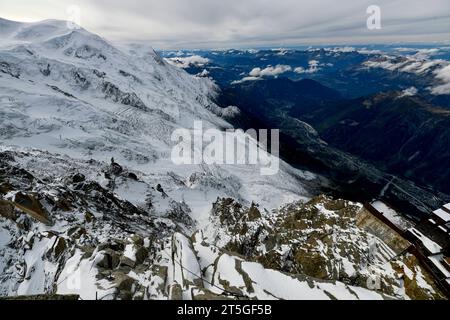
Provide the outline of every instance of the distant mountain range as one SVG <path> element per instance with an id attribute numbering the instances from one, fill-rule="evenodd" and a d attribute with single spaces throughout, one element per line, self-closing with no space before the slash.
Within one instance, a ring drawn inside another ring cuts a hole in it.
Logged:
<path id="1" fill-rule="evenodd" d="M 445 72 L 449 62 L 437 58 L 445 55 L 447 49 L 443 48 L 439 57 L 439 50 L 426 48 L 389 48 L 389 54 L 374 48 L 327 48 L 329 49 L 229 51 L 194 52 L 204 59 L 203 64 L 189 63 L 183 66 L 187 71 L 196 74 L 203 70 L 220 85 L 221 91 L 219 102 L 222 106 L 235 105 L 243 112 L 232 121 L 237 125 L 280 128 L 282 133 L 282 156 L 299 167 L 319 172 L 337 184 L 340 192 L 344 191 L 345 196 L 362 201 L 376 197 L 386 183 L 396 176 L 401 185 L 408 180 L 415 182 L 414 197 L 427 204 L 417 211 L 409 205 L 413 200 L 399 199 L 399 195 L 389 196 L 394 204 L 418 215 L 437 203 L 449 200 L 449 157 L 450 137 L 449 126 L 450 94 L 436 94 L 436 89 L 446 85 L 446 80 L 438 77 L 439 72 Z M 178 53 L 178 59 L 167 53 L 170 62 L 175 63 L 185 53 Z M 351 193 L 364 187 L 365 192 Z"/>

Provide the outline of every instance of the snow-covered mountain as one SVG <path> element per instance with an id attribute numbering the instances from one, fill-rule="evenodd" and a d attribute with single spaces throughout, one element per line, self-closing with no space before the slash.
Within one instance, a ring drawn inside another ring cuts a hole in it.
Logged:
<path id="1" fill-rule="evenodd" d="M 47 21 L 31 24 L 20 24 L 1 22 L 6 25 L 1 53 L 1 113 L 2 141 L 8 144 L 66 154 L 75 158 L 94 159 L 108 161 L 112 156 L 119 163 L 153 174 L 172 172 L 186 180 L 193 175 L 199 179 L 206 180 L 210 177 L 220 177 L 220 181 L 228 181 L 229 196 L 241 195 L 246 201 L 259 200 L 269 189 L 273 196 L 266 198 L 268 205 L 277 205 L 307 193 L 295 177 L 308 178 L 313 176 L 294 170 L 286 165 L 280 176 L 273 178 L 260 178 L 258 166 L 231 167 L 175 166 L 170 159 L 171 149 L 171 134 L 177 128 L 192 128 L 195 120 L 202 120 L 204 128 L 232 128 L 229 124 L 214 113 L 223 111 L 210 100 L 215 94 L 215 85 L 207 79 L 193 77 L 178 68 L 166 64 L 152 51 L 144 52 L 136 50 L 121 51 L 99 37 L 84 30 L 69 30 L 63 21 Z M 279 190 L 277 195 L 273 194 L 273 190 Z M 274 199 L 279 199 L 279 203 L 274 203 Z"/>
<path id="2" fill-rule="evenodd" d="M 270 231 L 281 234 L 287 230 L 294 209 L 285 206 L 293 202 L 301 207 L 313 197 L 311 187 L 321 179 L 312 173 L 298 170 L 281 161 L 279 174 L 271 176 L 260 176 L 261 165 L 175 165 L 170 158 L 172 146 L 171 135 L 176 128 L 193 129 L 194 121 L 202 121 L 204 128 L 228 129 L 233 127 L 221 116 L 228 113 L 214 104 L 216 85 L 207 78 L 193 76 L 165 62 L 153 51 L 134 46 L 120 49 L 107 41 L 83 29 L 69 29 L 66 22 L 49 20 L 36 23 L 20 23 L 0 19 L 0 296 L 43 294 L 79 294 L 82 298 L 153 299 L 177 298 L 200 299 L 227 297 L 264 298 L 370 299 L 391 297 L 404 298 L 415 297 L 411 292 L 402 291 L 389 260 L 393 257 L 380 238 L 374 240 L 385 254 L 376 255 L 375 261 L 389 289 L 373 291 L 364 282 L 368 266 L 363 253 L 371 247 L 367 239 L 375 237 L 357 227 L 352 219 L 363 209 L 360 205 L 348 203 L 334 210 L 351 210 L 349 226 L 359 230 L 353 239 L 343 231 L 337 233 L 348 245 L 357 244 L 345 261 L 337 248 L 322 252 L 329 264 L 338 263 L 346 265 L 346 273 L 327 273 L 322 276 L 310 274 L 302 266 L 302 259 L 289 257 L 289 246 L 303 244 L 302 236 L 312 231 L 301 224 L 296 225 L 290 237 L 268 242 Z M 440 296 L 416 263 L 408 264 L 399 261 L 396 269 L 408 268 L 418 292 L 428 298 Z M 307 204 L 314 207 L 318 218 L 332 214 L 324 205 L 327 199 Z M 317 232 L 316 246 L 321 247 L 321 232 L 329 233 L 325 223 Z M 247 255 L 240 249 L 253 243 L 254 255 Z M 221 212 L 216 211 L 223 201 L 227 204 Z M 245 135 L 240 135 L 237 143 L 245 143 Z M 275 259 L 279 263 L 267 263 L 263 260 Z"/>

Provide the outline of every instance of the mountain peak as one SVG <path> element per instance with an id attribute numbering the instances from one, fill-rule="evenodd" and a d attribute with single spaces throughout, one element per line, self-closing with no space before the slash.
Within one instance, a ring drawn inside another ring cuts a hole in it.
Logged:
<path id="1" fill-rule="evenodd" d="M 50 19 L 34 22 L 19 22 L 0 18 L 0 34 L 6 38 L 9 39 L 22 42 L 37 43 L 43 42 L 51 38 L 68 34 L 72 32 L 82 33 L 86 35 L 89 34 L 93 35 L 81 27 L 76 25 L 71 22 L 63 20 Z"/>

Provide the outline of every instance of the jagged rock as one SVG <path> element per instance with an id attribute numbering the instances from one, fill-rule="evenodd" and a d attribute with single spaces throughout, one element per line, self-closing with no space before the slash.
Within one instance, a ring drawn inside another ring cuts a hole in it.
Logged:
<path id="1" fill-rule="evenodd" d="M 83 174 L 79 173 L 77 173 L 72 176 L 72 182 L 74 183 L 78 183 L 83 182 L 87 179 L 86 178 Z"/>
<path id="2" fill-rule="evenodd" d="M 191 211 L 191 210 L 187 204 L 183 202 L 182 203 L 176 202 L 171 200 L 169 204 L 169 208 L 165 216 L 177 222 L 182 223 L 187 226 L 191 226 L 194 225 L 194 222 L 190 215 Z"/>
<path id="3" fill-rule="evenodd" d="M 75 239 L 79 239 L 84 235 L 87 233 L 85 228 L 84 228 L 80 226 L 75 226 L 70 229 L 69 228 L 68 235 L 71 237 Z"/>
<path id="4" fill-rule="evenodd" d="M 146 248 L 139 246 L 138 247 L 136 250 L 135 257 L 136 255 L 136 263 L 137 265 L 141 264 L 147 259 L 148 255 L 148 251 Z"/>
<path id="5" fill-rule="evenodd" d="M 67 247 L 67 243 L 65 239 L 61 237 L 58 237 L 53 248 L 53 253 L 55 258 L 59 258 L 64 251 L 65 251 Z"/>
<path id="6" fill-rule="evenodd" d="M 172 284 L 169 289 L 169 299 L 178 301 L 183 300 L 183 290 L 180 284 L 176 283 L 174 284 Z"/>
<path id="7" fill-rule="evenodd" d="M 19 209 L 28 214 L 37 220 L 47 225 L 51 225 L 51 221 L 49 215 L 45 210 L 42 205 L 36 197 L 32 195 L 20 192 L 15 195 L 14 201 L 14 205 Z"/>
<path id="8" fill-rule="evenodd" d="M 162 292 L 164 290 L 168 275 L 168 267 L 166 266 L 152 265 L 151 269 L 152 269 L 153 274 L 162 279 L 162 282 L 160 288 L 159 286 L 159 290 Z"/>
<path id="9" fill-rule="evenodd" d="M 335 200 L 325 196 L 320 196 L 312 199 L 308 203 L 299 202 L 287 205 L 279 210 L 273 212 L 270 220 L 261 217 L 253 221 L 248 220 L 250 208 L 244 207 L 230 199 L 220 199 L 214 204 L 212 214 L 226 231 L 228 242 L 222 247 L 235 254 L 241 255 L 246 259 L 258 261 L 265 267 L 293 274 L 304 274 L 321 280 L 333 280 L 337 279 L 351 285 L 368 286 L 369 276 L 366 265 L 372 265 L 371 271 L 376 269 L 381 280 L 380 291 L 388 295 L 394 295 L 399 290 L 397 276 L 391 272 L 383 271 L 390 259 L 394 258 L 396 247 L 389 248 L 389 240 L 385 243 L 377 236 L 358 226 L 358 218 L 365 209 L 360 205 L 342 200 Z M 421 287 L 417 291 L 429 297 L 431 292 L 438 295 L 439 290 L 434 287 L 429 293 L 425 287 L 432 285 L 432 281 L 421 281 L 428 284 Z M 226 280 L 220 283 L 225 287 L 229 286 Z M 375 249 L 370 249 L 373 241 L 376 245 Z M 370 254 L 374 250 L 376 256 Z M 217 241 L 223 241 L 219 237 Z M 396 259 L 401 261 L 402 257 Z"/>
<path id="10" fill-rule="evenodd" d="M 2 216 L 5 218 L 15 221 L 15 220 L 17 216 L 15 213 L 14 206 L 10 201 L 2 200 L 0 198 L 0 216 Z"/>
<path id="11" fill-rule="evenodd" d="M 103 254 L 103 259 L 98 262 L 97 266 L 98 266 L 105 269 L 110 270 L 114 269 L 118 267 L 120 262 L 119 254 L 113 250 L 109 248 L 108 248 L 103 251 L 100 252 Z"/>
<path id="12" fill-rule="evenodd" d="M 56 207 L 66 212 L 68 212 L 72 210 L 72 207 L 70 201 L 64 198 L 60 198 L 55 204 Z"/>
<path id="13" fill-rule="evenodd" d="M 125 244 L 121 241 L 116 239 L 110 239 L 110 241 L 98 245 L 98 250 L 101 251 L 105 250 L 110 249 L 116 252 L 123 252 L 125 248 Z"/>
<path id="14" fill-rule="evenodd" d="M 120 199 L 112 192 L 104 188 L 98 183 L 93 181 L 89 181 L 82 184 L 82 188 L 78 191 L 81 192 L 84 199 L 88 199 L 90 201 L 94 204 L 96 209 L 100 211 L 107 209 L 109 215 L 134 215 L 134 214 L 141 215 L 145 214 L 145 211 L 135 206 L 131 203 Z"/>
<path id="15" fill-rule="evenodd" d="M 122 91 L 114 84 L 110 82 L 104 82 L 101 89 L 105 93 L 106 97 L 116 102 L 122 103 L 122 104 L 131 106 L 144 111 L 148 110 L 147 106 L 143 103 L 141 99 L 133 92 L 131 93 L 127 93 Z"/>
<path id="16" fill-rule="evenodd" d="M 120 259 L 120 265 L 122 266 L 126 266 L 132 268 L 134 268 L 136 265 L 136 261 L 133 260 L 128 257 L 124 256 L 121 256 Z"/>
<path id="17" fill-rule="evenodd" d="M 0 193 L 3 194 L 7 194 L 9 192 L 14 190 L 14 188 L 9 182 L 5 182 L 0 184 Z"/>
<path id="18" fill-rule="evenodd" d="M 90 86 L 90 82 L 83 73 L 79 70 L 77 71 L 73 71 L 73 73 L 72 74 L 76 84 L 83 90 L 85 90 Z"/>
<path id="19" fill-rule="evenodd" d="M 114 162 L 115 163 L 111 163 L 110 168 L 110 172 L 115 175 L 119 175 L 123 172 L 123 168 L 119 164 Z"/>
<path id="20" fill-rule="evenodd" d="M 47 64 L 45 68 L 41 68 L 40 71 L 44 76 L 49 76 L 51 74 L 50 65 L 51 64 Z"/>
<path id="21" fill-rule="evenodd" d="M 18 79 L 19 79 L 20 75 L 20 69 L 16 66 L 3 61 L 0 61 L 0 72 L 7 74 Z"/>
<path id="22" fill-rule="evenodd" d="M 102 72 L 96 69 L 94 69 L 93 72 L 98 78 L 103 78 L 107 75 L 106 74 L 105 72 Z"/>
<path id="23" fill-rule="evenodd" d="M 83 259 L 87 259 L 91 258 L 94 253 L 96 249 L 94 246 L 90 245 L 83 245 L 85 246 L 81 246 L 80 249 L 83 253 Z"/>
<path id="24" fill-rule="evenodd" d="M 113 274 L 116 290 L 117 288 L 117 298 L 123 300 L 131 300 L 133 297 L 133 293 L 136 289 L 136 280 L 123 273 L 119 272 L 114 272 Z"/>
<path id="25" fill-rule="evenodd" d="M 253 221 L 257 220 L 261 218 L 261 214 L 258 208 L 257 208 L 253 203 L 248 212 L 248 217 L 249 221 Z"/>
<path id="26" fill-rule="evenodd" d="M 84 216 L 85 216 L 85 219 L 87 223 L 90 223 L 96 220 L 95 216 L 91 213 L 87 211 Z"/>
<path id="27" fill-rule="evenodd" d="M 165 192 L 161 185 L 159 183 L 156 187 L 156 191 L 160 192 L 163 198 L 167 198 L 168 196 Z"/>
<path id="28" fill-rule="evenodd" d="M 11 162 L 15 161 L 15 158 L 13 152 L 9 151 L 3 151 L 1 152 L 0 153 L 0 160 L 2 161 Z"/>
<path id="29" fill-rule="evenodd" d="M 127 176 L 128 178 L 132 180 L 137 181 L 139 180 L 136 174 L 131 172 L 129 172 Z"/>
<path id="30" fill-rule="evenodd" d="M 139 246 L 143 246 L 144 244 L 144 240 L 140 235 L 136 234 L 135 234 L 131 236 L 131 240 L 135 245 Z"/>

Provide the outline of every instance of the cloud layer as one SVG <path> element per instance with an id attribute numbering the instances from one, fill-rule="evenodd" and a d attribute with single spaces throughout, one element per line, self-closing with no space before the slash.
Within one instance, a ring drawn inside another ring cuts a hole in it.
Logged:
<path id="1" fill-rule="evenodd" d="M 207 58 L 205 58 L 198 55 L 192 55 L 194 56 L 184 57 L 179 57 L 169 58 L 165 60 L 176 66 L 183 68 L 187 68 L 193 66 L 200 67 L 205 65 L 209 63 L 211 61 Z"/>
<path id="2" fill-rule="evenodd" d="M 0 0 L 0 11 L 3 18 L 26 21 L 32 21 L 50 18 L 70 19 L 67 9 L 70 5 L 77 5 L 81 10 L 81 25 L 112 40 L 145 41 L 159 48 L 244 47 L 269 46 L 285 46 L 303 44 L 377 43 L 391 41 L 444 41 L 450 38 L 450 0 L 428 0 L 425 6 L 423 0 L 356 0 L 317 0 L 313 1 L 301 0 L 229 0 L 225 1 L 211 0 L 129 0 L 125 1 L 119 0 Z M 366 26 L 367 15 L 366 8 L 373 3 L 381 7 L 381 30 L 368 30 Z"/>
<path id="3" fill-rule="evenodd" d="M 436 53 L 436 49 L 422 49 L 424 50 L 419 50 L 413 55 L 407 55 L 401 58 L 387 55 L 383 55 L 379 58 L 369 60 L 363 63 L 363 66 L 370 68 L 380 68 L 392 71 L 411 73 L 418 75 L 424 75 L 433 76 L 438 84 L 428 89 L 432 94 L 437 95 L 450 94 L 450 62 L 446 60 L 429 58 L 431 54 Z M 417 93 L 409 89 L 404 92 L 404 95 L 413 95 Z M 398 51 L 403 51 L 401 47 Z"/>
<path id="4" fill-rule="evenodd" d="M 285 65 L 278 65 L 274 67 L 273 66 L 269 66 L 263 69 L 262 69 L 258 67 L 253 69 L 249 74 L 250 77 L 271 77 L 269 76 L 275 77 L 279 75 L 292 70 L 291 66 Z"/>

